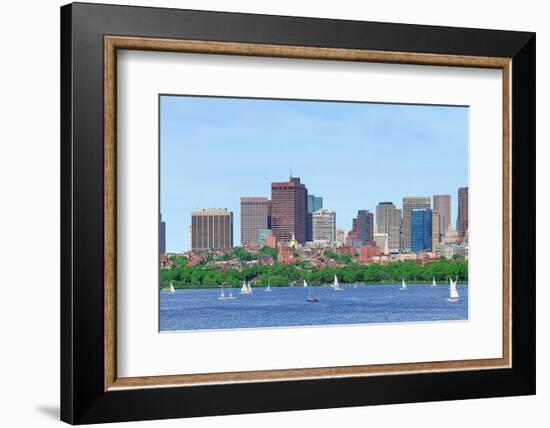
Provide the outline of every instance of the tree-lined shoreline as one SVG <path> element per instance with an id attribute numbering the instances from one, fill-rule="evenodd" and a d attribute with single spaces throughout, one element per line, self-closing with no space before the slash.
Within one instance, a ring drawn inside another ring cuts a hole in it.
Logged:
<path id="1" fill-rule="evenodd" d="M 242 269 L 231 268 L 224 270 L 218 267 L 201 264 L 189 267 L 186 257 L 173 257 L 173 267 L 160 270 L 160 288 L 168 288 L 171 282 L 175 288 L 185 289 L 216 288 L 225 283 L 229 286 L 236 287 L 240 286 L 243 280 L 250 281 L 252 287 L 264 287 L 268 285 L 275 287 L 295 285 L 301 285 L 304 279 L 312 286 L 332 285 L 336 274 L 341 284 L 350 284 L 359 283 L 371 285 L 375 285 L 401 282 L 402 278 L 409 284 L 429 284 L 434 279 L 439 283 L 449 282 L 449 278 L 457 279 L 460 284 L 468 281 L 468 261 L 454 261 L 443 259 L 422 265 L 408 262 L 396 262 L 383 265 L 375 263 L 365 265 L 354 263 L 349 263 L 334 267 L 329 266 L 319 269 L 313 266 L 302 263 L 296 264 L 282 264 L 262 265 L 256 264 L 240 268 Z"/>

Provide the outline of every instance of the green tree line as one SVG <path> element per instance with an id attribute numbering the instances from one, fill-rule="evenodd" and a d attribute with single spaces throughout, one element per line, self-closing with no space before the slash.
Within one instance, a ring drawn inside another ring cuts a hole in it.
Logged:
<path id="1" fill-rule="evenodd" d="M 244 279 L 251 281 L 251 285 L 265 286 L 269 283 L 272 287 L 299 284 L 305 279 L 311 285 L 332 284 L 335 274 L 341 283 L 360 283 L 375 284 L 400 282 L 402 278 L 409 282 L 431 282 L 433 277 L 438 283 L 447 282 L 450 277 L 457 278 L 461 282 L 468 282 L 468 261 L 452 261 L 444 259 L 428 263 L 422 266 L 412 262 L 397 262 L 384 265 L 375 264 L 363 265 L 351 263 L 344 266 L 330 267 L 319 269 L 303 263 L 297 265 L 285 264 L 275 264 L 271 266 L 256 265 L 239 270 L 231 268 L 224 272 L 217 267 L 201 265 L 188 266 L 185 258 L 174 259 L 175 265 L 169 269 L 160 269 L 160 286 L 165 289 L 172 281 L 176 288 L 183 288 L 187 287 L 198 288 L 219 287 L 223 282 L 237 288 Z"/>

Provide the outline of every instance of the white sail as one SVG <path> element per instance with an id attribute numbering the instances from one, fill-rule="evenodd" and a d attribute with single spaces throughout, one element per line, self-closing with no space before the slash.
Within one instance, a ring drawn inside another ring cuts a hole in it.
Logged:
<path id="1" fill-rule="evenodd" d="M 435 280 L 435 277 L 433 277 L 432 287 L 433 285 L 435 287 L 437 284 Z"/>
<path id="2" fill-rule="evenodd" d="M 457 299 L 459 298 L 459 294 L 457 290 L 457 281 L 453 281 L 451 277 L 450 282 L 450 299 Z"/>
<path id="3" fill-rule="evenodd" d="M 220 295 L 218 298 L 218 300 L 232 300 L 237 299 L 233 296 L 231 287 L 230 285 L 228 293 L 226 296 L 224 289 L 224 284 L 222 284 L 221 287 Z"/>
<path id="4" fill-rule="evenodd" d="M 305 279 L 303 281 L 303 286 L 305 287 L 309 286 L 308 285 Z"/>
<path id="5" fill-rule="evenodd" d="M 336 291 L 341 291 L 344 289 L 340 287 L 338 279 L 336 275 L 334 276 L 334 280 L 333 289 Z"/>
<path id="6" fill-rule="evenodd" d="M 175 289 L 172 282 L 171 281 L 170 286 L 169 292 L 171 293 L 175 293 Z"/>
<path id="7" fill-rule="evenodd" d="M 248 282 L 245 280 L 243 280 L 243 284 L 241 289 L 240 294 L 252 294 L 252 291 L 250 286 L 250 282 L 246 283 Z"/>
<path id="8" fill-rule="evenodd" d="M 402 290 L 407 290 L 407 286 L 404 280 L 404 278 L 402 278 L 402 284 L 400 288 Z"/>

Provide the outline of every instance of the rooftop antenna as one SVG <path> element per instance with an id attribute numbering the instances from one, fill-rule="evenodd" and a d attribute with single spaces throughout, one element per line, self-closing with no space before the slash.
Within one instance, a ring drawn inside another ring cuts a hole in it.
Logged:
<path id="1" fill-rule="evenodd" d="M 290 179 L 291 181 L 293 176 L 292 175 L 292 165 L 290 165 Z"/>

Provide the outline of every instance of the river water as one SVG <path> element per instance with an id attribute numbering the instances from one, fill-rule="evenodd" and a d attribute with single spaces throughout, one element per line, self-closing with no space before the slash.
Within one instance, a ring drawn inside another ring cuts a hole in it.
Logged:
<path id="1" fill-rule="evenodd" d="M 240 295 L 238 289 L 232 289 L 235 300 L 218 300 L 220 289 L 199 289 L 177 290 L 172 294 L 165 291 L 160 291 L 160 331 L 167 331 L 213 329 L 229 329 L 352 324 L 410 322 L 426 322 L 468 319 L 468 285 L 458 284 L 459 302 L 452 303 L 447 300 L 449 296 L 448 284 L 443 284 L 433 287 L 426 285 L 408 285 L 408 291 L 399 290 L 399 284 L 384 284 L 382 285 L 342 285 L 343 291 L 335 291 L 330 287 L 274 287 L 271 292 L 265 292 L 263 288 L 253 288 L 253 295 Z M 306 302 L 310 288 L 319 301 L 315 303 Z"/>

